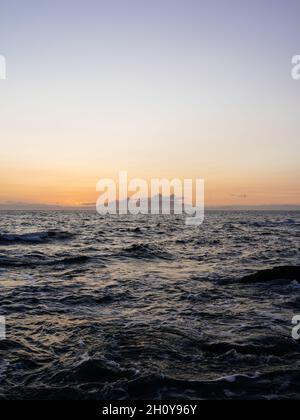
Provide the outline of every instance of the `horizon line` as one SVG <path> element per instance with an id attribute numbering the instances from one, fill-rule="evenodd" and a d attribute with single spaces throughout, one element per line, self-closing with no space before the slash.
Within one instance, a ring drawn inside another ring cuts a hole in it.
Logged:
<path id="1" fill-rule="evenodd" d="M 85 203 L 69 205 L 57 204 L 46 203 L 20 202 L 0 202 L 0 211 L 69 211 L 96 211 L 96 203 Z M 205 210 L 261 210 L 291 210 L 300 211 L 300 204 L 293 204 L 281 203 L 279 204 L 223 204 L 211 205 L 209 204 L 205 206 Z"/>

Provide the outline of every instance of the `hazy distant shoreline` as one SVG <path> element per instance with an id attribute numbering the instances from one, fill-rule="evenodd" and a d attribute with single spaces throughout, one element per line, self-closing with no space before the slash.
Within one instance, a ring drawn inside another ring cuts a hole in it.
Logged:
<path id="1" fill-rule="evenodd" d="M 64 206 L 41 204 L 27 204 L 23 203 L 19 204 L 0 204 L 0 212 L 9 211 L 81 211 L 96 212 L 96 205 L 92 206 Z M 281 205 L 258 205 L 248 206 L 244 205 L 228 206 L 206 206 L 204 211 L 300 211 L 300 205 L 294 205 L 285 204 Z"/>

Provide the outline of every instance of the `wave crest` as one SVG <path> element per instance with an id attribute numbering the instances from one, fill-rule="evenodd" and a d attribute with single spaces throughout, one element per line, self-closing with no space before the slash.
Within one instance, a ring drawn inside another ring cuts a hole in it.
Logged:
<path id="1" fill-rule="evenodd" d="M 39 244 L 54 241 L 67 240 L 71 239 L 74 235 L 72 233 L 64 231 L 55 231 L 49 230 L 51 231 L 36 232 L 20 234 L 9 234 L 11 233 L 0 234 L 0 244 L 17 244 L 21 243 L 34 244 Z"/>
<path id="2" fill-rule="evenodd" d="M 263 270 L 257 272 L 246 276 L 239 280 L 242 283 L 248 283 L 263 282 L 281 280 L 289 280 L 287 281 L 296 280 L 300 280 L 300 266 L 282 266 L 278 267 L 275 267 L 271 269 Z"/>
<path id="3" fill-rule="evenodd" d="M 142 243 L 138 244 L 134 244 L 130 246 L 123 249 L 119 255 L 121 257 L 129 258 L 144 259 L 168 259 L 168 260 L 172 259 L 172 257 L 169 253 L 158 247 L 153 245 L 145 244 Z"/>

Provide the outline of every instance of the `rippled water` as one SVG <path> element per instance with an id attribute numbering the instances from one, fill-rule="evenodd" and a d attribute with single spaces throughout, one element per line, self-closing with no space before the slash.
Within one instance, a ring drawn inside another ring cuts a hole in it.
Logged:
<path id="1" fill-rule="evenodd" d="M 300 212 L 207 212 L 204 226 L 186 227 L 182 218 L 177 216 L 103 217 L 86 212 L 9 212 L 0 214 L 0 314 L 7 317 L 7 339 L 0 342 L 0 398 L 81 398 L 85 399 L 124 398 L 140 399 L 181 398 L 300 398 L 300 364 L 299 343 L 291 338 L 292 317 L 300 312 L 300 281 L 298 268 L 288 277 L 278 274 L 270 278 L 253 278 L 244 283 L 243 277 L 258 271 L 285 265 L 298 267 L 299 262 Z"/>

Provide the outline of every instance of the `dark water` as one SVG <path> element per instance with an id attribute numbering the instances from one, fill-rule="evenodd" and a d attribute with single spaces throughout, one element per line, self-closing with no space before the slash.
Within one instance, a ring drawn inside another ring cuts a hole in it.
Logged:
<path id="1" fill-rule="evenodd" d="M 182 218 L 173 216 L 109 217 L 104 218 L 90 213 L 36 212 L 0 214 L 0 314 L 7 318 L 7 339 L 0 342 L 0 398 L 80 398 L 84 399 L 125 398 L 139 399 L 252 398 L 300 398 L 300 343 L 291 338 L 292 317 L 300 313 L 300 279 L 296 273 L 294 278 L 240 282 L 246 275 L 284 265 L 299 266 L 300 212 L 207 212 L 204 226 L 186 227 Z"/>

